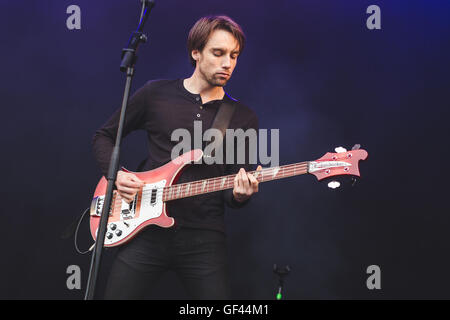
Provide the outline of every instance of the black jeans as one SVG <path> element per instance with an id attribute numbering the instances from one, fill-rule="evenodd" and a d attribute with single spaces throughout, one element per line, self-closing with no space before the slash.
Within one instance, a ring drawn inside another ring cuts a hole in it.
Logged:
<path id="1" fill-rule="evenodd" d="M 120 247 L 113 264 L 106 288 L 105 299 L 145 299 L 156 282 L 166 270 L 174 270 L 181 280 L 191 299 L 229 299 L 227 265 L 227 252 L 225 235 L 215 231 L 173 227 L 166 229 L 155 226 L 149 226 L 138 234 L 134 239 Z"/>

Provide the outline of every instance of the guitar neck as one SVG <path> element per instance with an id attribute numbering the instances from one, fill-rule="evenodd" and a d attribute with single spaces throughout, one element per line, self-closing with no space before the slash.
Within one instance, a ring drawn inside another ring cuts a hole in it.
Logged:
<path id="1" fill-rule="evenodd" d="M 163 197 L 163 201 L 167 201 L 179 199 L 203 194 L 210 193 L 233 188 L 234 186 L 234 179 L 236 174 L 229 175 L 220 177 L 201 180 L 181 184 L 177 184 L 164 188 Z M 267 168 L 257 171 L 256 170 L 248 172 L 254 176 L 260 183 L 304 174 L 308 173 L 308 168 L 309 162 L 302 162 L 282 166 Z"/>

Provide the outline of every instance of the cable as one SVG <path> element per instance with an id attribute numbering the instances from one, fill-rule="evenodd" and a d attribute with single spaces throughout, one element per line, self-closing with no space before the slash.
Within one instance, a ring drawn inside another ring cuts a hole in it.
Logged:
<path id="1" fill-rule="evenodd" d="M 78 253 L 83 255 L 89 252 L 93 249 L 94 245 L 90 247 L 87 251 L 82 252 L 79 248 L 77 244 L 77 236 L 79 228 L 83 219 L 86 214 L 86 213 L 90 211 L 90 210 L 89 206 L 84 212 L 80 218 L 77 225 L 75 232 L 74 238 L 74 242 L 75 248 Z"/>

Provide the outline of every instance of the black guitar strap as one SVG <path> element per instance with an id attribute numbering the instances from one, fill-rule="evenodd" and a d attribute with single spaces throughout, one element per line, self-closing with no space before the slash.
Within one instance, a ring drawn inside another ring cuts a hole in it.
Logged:
<path id="1" fill-rule="evenodd" d="M 211 128 L 218 129 L 221 133 L 219 140 L 217 142 L 217 146 L 222 146 L 223 140 L 225 136 L 226 130 L 228 127 L 232 117 L 235 110 L 235 103 L 227 101 L 223 101 L 217 112 Z M 213 142 L 216 143 L 216 141 L 211 141 L 208 145 Z M 213 155 L 208 155 L 204 154 L 207 156 L 215 156 Z"/>

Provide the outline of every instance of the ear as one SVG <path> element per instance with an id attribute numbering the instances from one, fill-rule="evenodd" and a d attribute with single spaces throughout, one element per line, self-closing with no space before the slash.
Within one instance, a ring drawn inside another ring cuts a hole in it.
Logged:
<path id="1" fill-rule="evenodd" d="M 200 58 L 200 51 L 196 49 L 197 50 L 192 50 L 191 55 L 194 60 L 198 62 L 198 61 Z"/>

